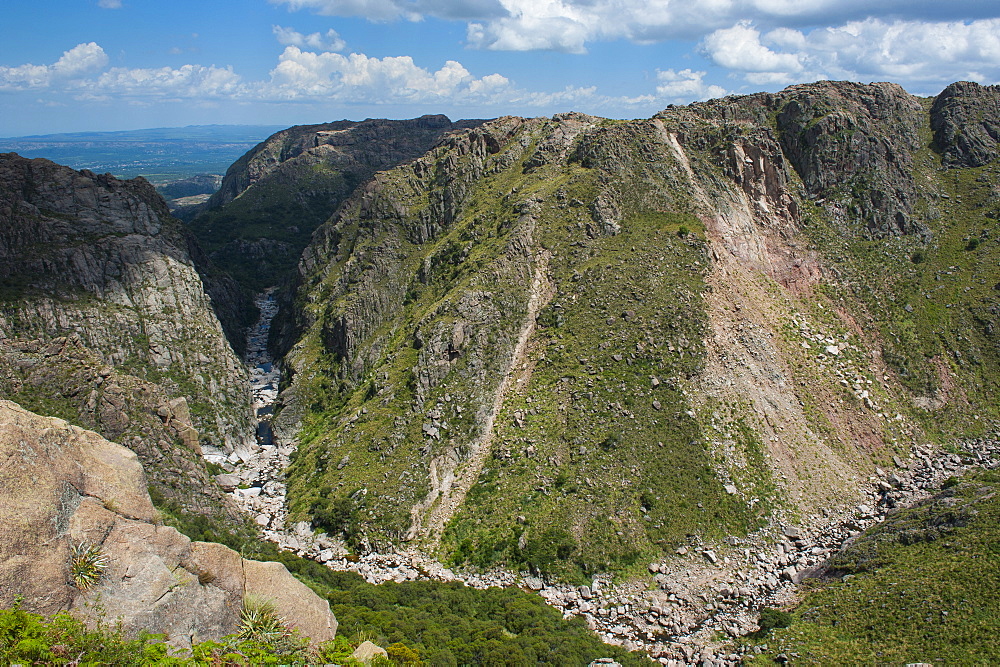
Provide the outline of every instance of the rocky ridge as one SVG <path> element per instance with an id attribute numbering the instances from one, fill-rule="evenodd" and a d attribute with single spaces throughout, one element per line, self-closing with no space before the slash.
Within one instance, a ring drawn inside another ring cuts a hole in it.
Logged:
<path id="1" fill-rule="evenodd" d="M 293 379 L 276 423 L 291 432 L 309 405 L 319 420 L 335 424 L 308 442 L 292 471 L 293 510 L 314 502 L 319 475 L 332 486 L 380 492 L 351 500 L 365 506 L 363 529 L 374 539 L 421 536 L 417 518 L 437 513 L 465 477 L 487 486 L 482 469 L 514 475 L 508 494 L 547 494 L 562 470 L 577 488 L 606 483 L 615 467 L 651 474 L 649 445 L 663 447 L 663 466 L 671 456 L 699 460 L 697 429 L 705 428 L 701 387 L 716 380 L 705 371 L 705 301 L 738 271 L 774 311 L 764 331 L 768 337 L 795 309 L 764 291 L 768 280 L 806 288 L 822 276 L 815 257 L 798 250 L 802 179 L 836 165 L 801 166 L 801 177 L 772 130 L 725 117 L 735 100 L 667 112 L 649 121 L 615 123 L 576 114 L 531 120 L 504 118 L 450 138 L 413 163 L 379 175 L 343 205 L 303 254 L 296 326 L 299 341 L 286 358 Z M 885 147 L 892 110 L 913 105 L 900 89 L 876 86 L 843 92 L 856 103 L 839 112 Z M 501 531 L 524 512 L 495 507 L 471 485 L 479 506 L 451 506 L 434 525 L 443 526 L 454 516 Z M 812 89 L 794 88 L 766 103 L 772 107 L 812 104 L 814 115 L 833 104 L 819 84 Z M 603 497 L 592 493 L 560 496 L 561 522 L 582 523 Z M 855 464 L 806 428 L 795 441 L 850 474 Z M 542 280 L 551 287 L 537 307 L 540 322 L 521 356 L 516 351 L 520 331 L 536 319 L 527 305 L 539 266 Z M 623 516 L 619 536 L 629 543 L 653 538 L 631 508 L 620 506 L 601 510 Z M 762 494 L 768 481 L 727 469 L 719 486 L 749 484 L 744 502 Z M 802 497 L 839 496 L 841 482 L 831 477 L 818 479 Z M 793 413 L 803 397 L 787 381 L 772 388 Z M 623 424 L 636 432 L 620 442 L 588 436 Z M 678 428 L 661 428 L 657 413 L 695 420 Z M 719 509 L 726 514 L 757 515 L 765 506 L 750 502 L 748 507 Z M 888 170 L 884 195 L 908 187 Z M 779 435 L 767 423 L 753 426 L 769 444 Z M 716 489 L 702 486 L 698 503 L 719 502 Z M 742 317 L 731 309 L 718 310 L 722 327 Z M 896 213 L 871 209 L 880 230 Z M 497 388 L 510 380 L 514 388 L 496 408 Z M 873 153 L 870 170 L 890 161 L 884 149 Z M 624 393 L 645 406 L 625 406 L 613 396 Z M 780 360 L 761 377 L 789 373 Z M 544 522 L 523 536 L 528 543 L 547 529 Z M 683 232 L 704 228 L 706 246 Z M 810 475 L 793 467 L 777 471 L 804 480 Z M 654 529 L 674 522 L 646 513 Z M 623 280 L 635 280 L 631 293 L 618 289 Z M 672 501 L 652 499 L 662 514 Z M 601 328 L 592 341 L 572 340 Z M 448 547 L 454 549 L 465 537 L 456 532 Z M 804 143 L 803 154 L 827 153 Z M 480 457 L 484 441 L 492 458 Z M 710 367 L 727 377 L 727 367 Z M 296 502 L 295 483 L 304 484 Z"/>
<path id="2" fill-rule="evenodd" d="M 194 439 L 230 451 L 248 441 L 250 429 L 250 402 L 242 363 L 230 347 L 190 253 L 189 239 L 180 223 L 171 218 L 162 199 L 145 180 L 120 181 L 110 176 L 71 170 L 43 159 L 29 160 L 8 153 L 0 157 L 0 273 L 4 286 L 0 298 L 0 337 L 49 340 L 75 334 L 85 346 L 101 356 L 104 363 L 160 385 L 168 395 L 187 398 L 193 427 L 199 432 Z"/>
<path id="3" fill-rule="evenodd" d="M 191 228 L 210 258 L 254 292 L 284 281 L 293 273 L 296 261 L 317 226 L 327 219 L 351 192 L 378 171 L 390 168 L 422 155 L 448 132 L 476 125 L 482 121 L 451 121 L 443 115 L 429 115 L 417 119 L 403 120 L 374 119 L 296 126 L 274 134 L 235 162 L 227 172 L 219 188 L 191 223 Z"/>

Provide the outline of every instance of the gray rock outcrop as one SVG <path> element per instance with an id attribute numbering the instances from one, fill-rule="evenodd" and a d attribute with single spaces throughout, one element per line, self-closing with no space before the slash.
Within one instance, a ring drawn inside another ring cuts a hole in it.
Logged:
<path id="1" fill-rule="evenodd" d="M 0 337 L 50 340 L 76 333 L 85 346 L 102 355 L 104 363 L 158 383 L 168 394 L 185 397 L 191 407 L 192 425 L 206 443 L 228 450 L 252 440 L 251 410 L 245 370 L 228 342 L 188 249 L 191 241 L 179 222 L 171 218 L 163 200 L 143 178 L 126 181 L 64 167 L 43 159 L 28 160 L 11 153 L 0 157 Z"/>
<path id="2" fill-rule="evenodd" d="M 951 167 L 980 167 L 1000 157 L 1000 86 L 985 86 L 972 82 L 963 81 L 951 84 L 936 98 L 931 110 L 931 126 L 934 131 L 934 141 L 942 152 L 943 162 Z"/>

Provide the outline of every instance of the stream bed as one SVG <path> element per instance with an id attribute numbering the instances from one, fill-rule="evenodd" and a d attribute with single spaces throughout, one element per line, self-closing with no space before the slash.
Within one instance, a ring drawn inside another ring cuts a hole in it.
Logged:
<path id="1" fill-rule="evenodd" d="M 400 549 L 392 553 L 350 554 L 341 540 L 314 531 L 308 521 L 289 523 L 286 501 L 285 471 L 296 444 L 275 441 L 270 422 L 278 396 L 280 369 L 268 355 L 267 339 L 278 305 L 272 288 L 256 296 L 261 318 L 248 330 L 246 359 L 258 423 L 255 446 L 240 448 L 228 455 L 215 451 L 205 457 L 225 467 L 228 474 L 216 476 L 222 486 L 261 529 L 264 538 L 287 550 L 336 570 L 355 572 L 373 584 L 419 580 L 459 581 L 476 588 L 517 586 L 537 593 L 567 618 L 580 615 L 605 642 L 644 651 L 661 664 L 677 665 L 710 660 L 719 665 L 739 664 L 741 656 L 718 652 L 721 638 L 747 634 L 757 629 L 756 616 L 763 606 L 780 606 L 794 599 L 797 583 L 860 531 L 883 519 L 890 508 L 923 499 L 946 478 L 974 466 L 996 467 L 1000 461 L 1000 442 L 988 438 L 959 444 L 962 454 L 944 454 L 916 445 L 907 461 L 898 460 L 891 472 L 878 469 L 862 492 L 867 500 L 853 508 L 822 516 L 808 517 L 793 526 L 776 519 L 770 528 L 743 538 L 731 537 L 721 544 L 690 543 L 668 558 L 649 564 L 650 579 L 619 584 L 599 575 L 584 586 L 551 583 L 530 574 L 498 570 L 483 572 L 457 572 L 415 550 Z"/>

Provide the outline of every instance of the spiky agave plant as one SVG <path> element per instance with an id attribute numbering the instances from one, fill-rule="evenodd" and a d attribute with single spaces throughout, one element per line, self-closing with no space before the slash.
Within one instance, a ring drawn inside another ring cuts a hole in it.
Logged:
<path id="1" fill-rule="evenodd" d="M 81 542 L 77 545 L 73 545 L 70 560 L 70 572 L 74 585 L 81 590 L 86 590 L 94 586 L 100 579 L 109 563 L 108 556 L 102 552 L 99 546 Z"/>
<path id="2" fill-rule="evenodd" d="M 289 633 L 286 621 L 280 616 L 273 601 L 262 596 L 250 594 L 244 597 L 239 634 L 242 639 L 271 640 Z"/>

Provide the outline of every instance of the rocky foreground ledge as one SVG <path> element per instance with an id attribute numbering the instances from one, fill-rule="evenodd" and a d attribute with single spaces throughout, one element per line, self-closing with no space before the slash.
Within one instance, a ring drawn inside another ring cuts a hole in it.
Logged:
<path id="1" fill-rule="evenodd" d="M 280 614 L 316 643 L 334 638 L 338 624 L 327 603 L 294 577 L 279 563 L 246 560 L 224 545 L 191 541 L 173 528 L 162 525 L 148 495 L 145 475 L 133 451 L 59 419 L 39 416 L 11 402 L 0 400 L 0 606 L 10 607 L 21 596 L 24 610 L 47 614 L 69 609 L 84 617 L 121 619 L 125 630 L 165 633 L 170 644 L 180 649 L 238 631 L 243 601 L 249 594 L 271 600 Z M 104 567 L 91 568 L 91 576 L 70 569 L 74 552 L 90 552 L 91 563 L 100 561 Z"/>

